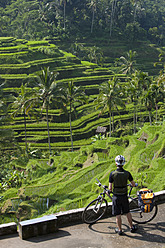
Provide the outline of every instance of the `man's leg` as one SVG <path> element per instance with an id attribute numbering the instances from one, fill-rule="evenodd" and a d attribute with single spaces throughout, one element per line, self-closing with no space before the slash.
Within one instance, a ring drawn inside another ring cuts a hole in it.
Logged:
<path id="1" fill-rule="evenodd" d="M 132 222 L 132 216 L 130 212 L 126 214 L 127 219 L 129 223 L 130 228 L 132 228 L 133 227 Z"/>
<path id="2" fill-rule="evenodd" d="M 137 231 L 138 227 L 132 224 L 132 216 L 130 212 L 126 214 L 130 227 L 131 232 L 133 233 Z"/>
<path id="3" fill-rule="evenodd" d="M 122 222 L 121 215 L 117 215 L 116 217 L 116 221 L 118 228 L 119 231 L 122 231 Z"/>

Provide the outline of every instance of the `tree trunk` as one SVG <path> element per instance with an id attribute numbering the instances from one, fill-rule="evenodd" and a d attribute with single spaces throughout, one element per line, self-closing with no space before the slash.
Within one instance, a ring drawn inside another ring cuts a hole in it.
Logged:
<path id="1" fill-rule="evenodd" d="M 25 133 L 25 146 L 26 152 L 28 152 L 27 141 L 27 136 L 26 123 L 26 115 L 24 110 L 24 119 Z"/>
<path id="2" fill-rule="evenodd" d="M 70 110 L 69 117 L 70 129 L 71 141 L 72 153 L 73 151 L 73 142 L 72 131 L 71 118 L 71 101 L 70 104 Z"/>
<path id="3" fill-rule="evenodd" d="M 149 119 L 150 125 L 152 125 L 151 112 L 149 109 Z"/>
<path id="4" fill-rule="evenodd" d="M 112 111 L 112 132 L 114 132 L 114 113 Z"/>
<path id="5" fill-rule="evenodd" d="M 64 1 L 64 31 L 65 29 L 65 25 L 66 13 L 66 1 Z"/>
<path id="6" fill-rule="evenodd" d="M 135 4 L 134 17 L 134 23 L 136 20 L 136 16 L 137 6 L 135 2 Z"/>
<path id="7" fill-rule="evenodd" d="M 136 105 L 134 103 L 134 116 L 133 120 L 134 124 L 134 135 L 136 132 Z"/>
<path id="8" fill-rule="evenodd" d="M 110 119 L 110 124 L 109 137 L 111 137 L 111 131 L 112 133 L 111 126 L 112 128 L 111 119 L 111 110 L 109 111 Z"/>
<path id="9" fill-rule="evenodd" d="M 155 108 L 156 106 L 156 122 L 157 122 L 158 110 L 158 105 L 156 104 Z"/>
<path id="10" fill-rule="evenodd" d="M 47 126 L 48 136 L 49 150 L 51 156 L 51 151 L 50 138 L 49 126 L 48 115 L 48 107 L 46 104 L 46 116 Z"/>
<path id="11" fill-rule="evenodd" d="M 93 12 L 92 19 L 91 30 L 91 34 L 93 31 L 94 19 L 94 9 Z"/>
<path id="12" fill-rule="evenodd" d="M 113 20 L 115 12 L 115 11 L 117 0 L 113 0 L 112 5 L 111 15 L 110 28 L 110 38 L 112 34 L 112 32 Z"/>

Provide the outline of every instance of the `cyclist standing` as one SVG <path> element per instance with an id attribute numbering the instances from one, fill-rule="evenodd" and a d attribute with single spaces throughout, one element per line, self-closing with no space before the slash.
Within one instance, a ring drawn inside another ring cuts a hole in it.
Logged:
<path id="1" fill-rule="evenodd" d="M 115 158 L 116 166 L 117 164 L 117 168 L 116 170 L 111 172 L 109 178 L 109 189 L 111 193 L 113 187 L 113 191 L 112 210 L 112 214 L 117 217 L 116 218 L 117 227 L 115 230 L 119 235 L 123 235 L 122 228 L 122 221 L 121 214 L 126 214 L 127 219 L 130 227 L 130 231 L 133 233 L 137 230 L 136 226 L 132 224 L 132 216 L 129 210 L 129 203 L 127 195 L 127 186 L 128 180 L 130 181 L 132 186 L 136 188 L 136 185 L 130 172 L 123 169 L 123 165 L 125 164 L 125 160 L 124 156 L 120 155 L 119 155 Z"/>

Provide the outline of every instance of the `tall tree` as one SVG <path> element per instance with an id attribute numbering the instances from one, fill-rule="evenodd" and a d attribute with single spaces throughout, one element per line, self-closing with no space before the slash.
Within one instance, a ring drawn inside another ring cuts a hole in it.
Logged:
<path id="1" fill-rule="evenodd" d="M 128 79 L 127 91 L 128 99 L 133 103 L 134 109 L 133 119 L 134 127 L 134 133 L 136 133 L 136 128 L 138 116 L 138 108 L 140 107 L 141 99 L 142 96 L 144 91 L 149 88 L 150 82 L 150 78 L 147 73 L 136 70 Z"/>
<path id="2" fill-rule="evenodd" d="M 131 0 L 131 2 L 134 8 L 134 13 L 133 17 L 134 23 L 136 20 L 137 12 L 140 11 L 142 11 L 141 4 L 142 1 L 140 0 Z"/>
<path id="3" fill-rule="evenodd" d="M 147 90 L 143 96 L 142 101 L 145 105 L 149 113 L 149 120 L 151 126 L 152 124 L 152 110 L 154 106 L 153 92 L 152 91 L 150 87 L 149 88 L 148 90 Z"/>
<path id="4" fill-rule="evenodd" d="M 95 46 L 93 46 L 89 48 L 89 52 L 88 57 L 90 59 L 90 63 L 91 62 L 99 64 L 103 64 L 104 59 L 103 54 L 104 53 L 102 53 L 100 48 Z"/>
<path id="5" fill-rule="evenodd" d="M 70 2 L 70 0 L 60 0 L 60 4 L 63 4 L 63 16 L 64 14 L 63 18 L 64 26 L 64 31 L 66 28 L 66 6 L 67 2 Z"/>
<path id="6" fill-rule="evenodd" d="M 1 127 L 6 125 L 10 120 L 9 111 L 8 113 L 8 108 L 9 108 L 7 103 L 10 101 L 11 102 L 13 100 L 11 96 L 7 94 L 5 94 L 4 90 L 5 86 L 5 82 L 1 84 L 0 85 L 0 147 L 8 147 L 9 149 L 10 145 L 12 145 L 14 140 L 13 136 L 13 131 L 11 129 L 5 128 L 6 129 L 2 128 Z"/>
<path id="7" fill-rule="evenodd" d="M 29 116 L 32 109 L 34 105 L 33 90 L 27 89 L 27 84 L 23 85 L 23 83 L 20 88 L 20 91 L 18 96 L 16 97 L 15 98 L 13 103 L 11 103 L 11 106 L 13 110 L 12 115 L 14 117 L 19 114 L 23 115 L 24 119 L 25 135 L 25 142 L 26 152 L 28 152 L 27 139 L 27 125 L 26 116 Z"/>
<path id="8" fill-rule="evenodd" d="M 109 114 L 109 118 L 110 122 L 109 127 L 109 135 L 111 138 L 112 128 L 112 124 L 111 119 L 113 111 L 115 108 L 118 109 L 118 106 L 125 107 L 124 101 L 122 100 L 123 92 L 123 91 L 119 83 L 119 79 L 117 77 L 113 77 L 113 79 L 108 81 L 101 84 L 99 94 L 97 98 L 94 102 L 96 104 L 96 108 L 99 109 L 101 109 L 100 114 L 101 114 L 107 110 L 108 110 Z"/>
<path id="9" fill-rule="evenodd" d="M 92 17 L 91 30 L 91 34 L 93 32 L 93 28 L 94 24 L 95 14 L 97 7 L 97 0 L 90 0 L 90 5 L 89 5 L 92 10 Z"/>
<path id="10" fill-rule="evenodd" d="M 73 81 L 69 81 L 64 87 L 63 96 L 63 102 L 65 109 L 65 110 L 68 114 L 70 126 L 71 144 L 72 152 L 73 150 L 73 143 L 72 126 L 72 111 L 75 111 L 75 104 L 78 103 L 82 104 L 87 102 L 87 97 L 86 97 L 84 89 L 80 86 L 79 87 L 75 86 Z"/>
<path id="11" fill-rule="evenodd" d="M 50 71 L 49 67 L 45 68 L 40 71 L 42 72 L 39 72 L 36 79 L 35 78 L 36 85 L 38 88 L 38 97 L 42 104 L 42 106 L 41 110 L 45 109 L 46 111 L 46 119 L 47 125 L 48 137 L 49 151 L 51 155 L 51 144 L 50 139 L 49 120 L 49 107 L 53 99 L 54 100 L 57 102 L 60 98 L 62 89 L 60 85 L 56 82 L 56 78 L 58 74 L 51 71 Z"/>
<path id="12" fill-rule="evenodd" d="M 156 112 L 156 123 L 158 119 L 158 103 L 161 102 L 164 104 L 165 93 L 164 86 L 165 88 L 164 83 L 162 84 L 158 84 L 157 82 L 153 82 L 150 86 L 149 91 L 152 97 L 152 100 L 154 103 L 155 108 Z"/>
<path id="13" fill-rule="evenodd" d="M 112 6 L 111 13 L 110 26 L 110 38 L 112 34 L 112 29 L 114 20 L 115 12 L 117 4 L 117 0 L 112 0 Z"/>
<path id="14" fill-rule="evenodd" d="M 116 64 L 120 66 L 121 69 L 119 70 L 124 74 L 126 74 L 130 75 L 135 71 L 135 67 L 134 67 L 136 63 L 135 56 L 136 58 L 136 51 L 129 50 L 129 52 L 127 52 L 125 57 L 123 56 L 119 57 L 121 58 L 116 59 Z"/>

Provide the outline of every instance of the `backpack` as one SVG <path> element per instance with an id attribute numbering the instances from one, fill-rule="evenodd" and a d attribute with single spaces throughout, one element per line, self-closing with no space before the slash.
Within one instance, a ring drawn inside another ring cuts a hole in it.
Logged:
<path id="1" fill-rule="evenodd" d="M 142 189 L 137 193 L 138 197 L 138 204 L 142 211 L 146 213 L 151 212 L 154 206 L 154 199 L 155 195 L 154 195 L 153 191 L 147 188 L 144 188 Z"/>

